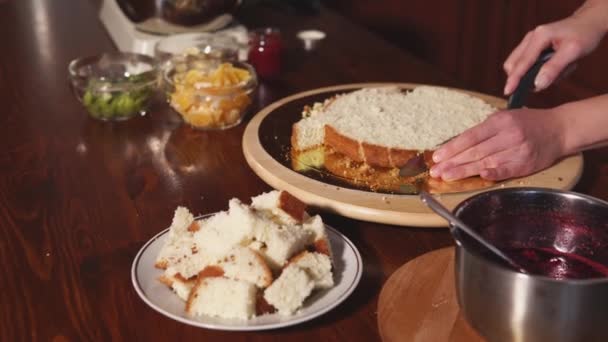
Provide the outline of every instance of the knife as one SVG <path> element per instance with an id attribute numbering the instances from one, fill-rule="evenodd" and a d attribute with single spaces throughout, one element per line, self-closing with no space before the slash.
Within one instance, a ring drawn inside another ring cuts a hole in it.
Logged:
<path id="1" fill-rule="evenodd" d="M 529 95 L 534 88 L 534 82 L 542 66 L 554 55 L 555 51 L 551 48 L 543 50 L 533 65 L 528 70 L 521 79 L 518 85 L 508 100 L 507 109 L 515 109 L 523 107 Z M 427 171 L 427 166 L 421 153 L 415 157 L 412 158 L 404 165 L 400 169 L 399 175 L 402 177 L 411 177 Z M 443 145 L 452 139 L 453 137 L 440 144 Z"/>
<path id="2" fill-rule="evenodd" d="M 554 55 L 555 51 L 551 48 L 544 49 L 535 62 L 521 79 L 518 85 L 508 100 L 507 109 L 515 109 L 523 107 L 529 94 L 534 88 L 534 82 L 542 66 Z"/>

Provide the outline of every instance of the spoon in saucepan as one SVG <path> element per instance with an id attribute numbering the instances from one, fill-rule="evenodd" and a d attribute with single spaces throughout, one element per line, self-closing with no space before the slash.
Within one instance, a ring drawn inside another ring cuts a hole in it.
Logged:
<path id="1" fill-rule="evenodd" d="M 445 219 L 450 223 L 450 232 L 456 240 L 455 229 L 457 228 L 464 232 L 479 243 L 496 256 L 506 262 L 520 272 L 526 274 L 530 273 L 505 254 L 499 249 L 484 238 L 454 215 L 431 195 L 427 191 L 422 190 L 419 195 L 423 203 L 424 203 L 436 213 Z"/>

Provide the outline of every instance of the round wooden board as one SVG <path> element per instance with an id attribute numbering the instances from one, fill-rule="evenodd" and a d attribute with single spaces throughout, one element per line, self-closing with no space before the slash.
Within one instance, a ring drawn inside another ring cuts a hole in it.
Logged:
<path id="1" fill-rule="evenodd" d="M 356 190 L 325 183 L 303 175 L 282 164 L 269 154 L 260 140 L 260 128 L 265 118 L 277 113 L 283 107 L 296 101 L 313 104 L 304 100 L 323 98 L 323 93 L 333 93 L 358 89 L 365 87 L 396 86 L 406 89 L 412 89 L 420 85 L 404 83 L 360 83 L 321 88 L 300 93 L 282 99 L 268 106 L 255 115 L 246 128 L 243 138 L 243 149 L 247 162 L 256 174 L 272 187 L 290 192 L 304 202 L 344 216 L 362 220 L 395 225 L 425 227 L 445 227 L 448 223 L 429 209 L 414 195 L 395 195 Z M 533 186 L 569 190 L 576 184 L 582 172 L 583 164 L 582 153 L 564 159 L 550 168 L 530 176 L 506 181 L 493 187 L 510 187 Z M 476 191 L 448 194 L 443 194 L 437 197 L 444 205 L 451 209 L 465 199 L 475 194 L 493 188 L 485 188 Z M 293 122 L 284 122 L 280 132 L 273 132 L 274 137 L 263 136 L 266 139 L 278 139 L 280 134 L 282 141 L 287 141 L 291 133 L 291 124 L 301 118 L 302 107 L 292 109 L 295 113 L 289 113 L 295 118 Z M 463 90 L 453 89 L 478 97 L 499 108 L 505 108 L 505 99 Z M 290 146 L 280 146 L 285 150 Z"/>
<path id="2" fill-rule="evenodd" d="M 454 246 L 427 253 L 408 262 L 393 273 L 383 287 L 381 291 L 378 303 L 378 327 L 383 342 L 406 341 L 419 341 L 480 342 L 485 340 L 476 331 L 472 329 L 460 313 L 455 291 L 454 274 Z"/>

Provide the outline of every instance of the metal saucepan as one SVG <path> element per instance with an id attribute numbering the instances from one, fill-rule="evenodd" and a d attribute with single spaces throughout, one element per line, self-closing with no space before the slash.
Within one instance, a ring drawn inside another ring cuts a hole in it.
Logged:
<path id="1" fill-rule="evenodd" d="M 116 0 L 122 10 L 130 20 L 137 23 L 153 17 L 157 17 L 162 18 L 171 23 L 178 25 L 189 26 L 201 24 L 205 23 L 220 15 L 227 13 L 232 13 L 242 1 L 238 0 Z"/>
<path id="2" fill-rule="evenodd" d="M 608 341 L 608 257 L 608 203 L 588 196 L 572 192 L 538 188 L 510 188 L 489 191 L 469 198 L 455 208 L 454 214 L 499 248 L 524 262 L 536 275 L 519 273 L 493 257 L 474 241 L 456 232 L 456 249 L 455 272 L 457 295 L 461 310 L 472 326 L 490 341 Z M 598 278 L 578 279 L 554 279 L 559 278 L 585 278 L 589 276 L 599 276 Z M 551 253 L 550 257 L 542 256 L 544 252 Z"/>

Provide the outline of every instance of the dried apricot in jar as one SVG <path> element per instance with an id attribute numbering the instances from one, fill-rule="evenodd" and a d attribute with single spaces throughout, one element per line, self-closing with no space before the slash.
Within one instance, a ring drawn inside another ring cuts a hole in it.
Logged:
<path id="1" fill-rule="evenodd" d="M 174 84 L 174 91 L 170 95 L 170 105 L 181 114 L 184 120 L 195 127 L 208 128 L 220 128 L 233 126 L 239 122 L 244 112 L 251 102 L 250 94 L 251 90 L 247 86 L 253 76 L 249 70 L 237 67 L 230 63 L 223 63 L 210 70 L 193 69 L 176 73 L 173 78 Z"/>

